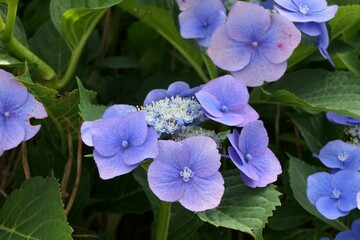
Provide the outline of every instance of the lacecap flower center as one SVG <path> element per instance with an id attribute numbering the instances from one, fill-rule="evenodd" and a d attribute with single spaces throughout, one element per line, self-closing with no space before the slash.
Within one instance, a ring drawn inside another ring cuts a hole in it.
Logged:
<path id="1" fill-rule="evenodd" d="M 304 4 L 300 4 L 299 7 L 300 14 L 301 12 L 304 16 L 305 15 L 308 13 L 309 9 L 309 7 L 308 6 Z"/>
<path id="2" fill-rule="evenodd" d="M 339 190 L 335 188 L 336 189 L 333 189 L 331 196 L 331 198 L 335 199 L 339 199 L 342 193 L 339 191 L 341 190 Z"/>
<path id="3" fill-rule="evenodd" d="M 194 176 L 194 172 L 189 168 L 188 167 L 184 167 L 184 170 L 182 171 L 180 171 L 180 176 L 183 177 L 183 181 L 186 182 L 188 182 L 190 178 Z"/>
<path id="4" fill-rule="evenodd" d="M 124 148 L 128 147 L 129 143 L 127 142 L 129 141 L 123 140 L 121 144 L 123 148 L 124 146 Z"/>
<path id="5" fill-rule="evenodd" d="M 349 156 L 350 155 L 345 152 L 341 153 L 338 154 L 338 159 L 343 162 L 347 160 Z"/>
<path id="6" fill-rule="evenodd" d="M 7 111 L 3 113 L 5 114 L 4 115 L 5 117 L 9 117 L 10 114 L 9 111 Z"/>

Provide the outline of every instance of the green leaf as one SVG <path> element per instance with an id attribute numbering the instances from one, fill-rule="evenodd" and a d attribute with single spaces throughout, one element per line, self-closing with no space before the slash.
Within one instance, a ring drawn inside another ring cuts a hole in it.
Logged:
<path id="1" fill-rule="evenodd" d="M 290 164 L 289 168 L 290 184 L 295 198 L 304 209 L 319 219 L 333 227 L 341 231 L 348 229 L 341 220 L 330 220 L 326 218 L 318 212 L 315 206 L 310 203 L 307 197 L 306 191 L 307 185 L 307 180 L 308 176 L 314 174 L 314 173 L 323 171 L 322 169 L 318 168 L 308 165 L 300 160 L 290 156 Z"/>
<path id="2" fill-rule="evenodd" d="M 187 210 L 178 203 L 171 203 L 171 216 L 169 230 L 168 235 L 168 239 L 175 240 L 179 240 L 188 239 L 188 237 L 192 236 L 196 231 L 203 223 L 194 213 Z M 141 168 L 137 168 L 134 172 L 134 176 L 135 178 L 143 188 L 143 189 L 149 200 L 154 214 L 154 220 L 152 228 L 153 229 L 152 234 L 156 233 L 155 232 L 155 227 L 157 224 L 157 220 L 159 215 L 160 201 L 152 192 L 149 187 L 146 177 L 146 172 Z"/>
<path id="3" fill-rule="evenodd" d="M 337 53 L 337 55 L 342 62 L 351 72 L 360 77 L 360 61 L 358 57 L 354 54 L 349 52 L 344 52 L 346 53 Z"/>
<path id="4" fill-rule="evenodd" d="M 59 189 L 59 184 L 55 178 L 44 179 L 39 177 L 35 177 L 25 181 L 22 185 L 20 189 L 13 191 L 7 199 L 3 207 L 0 211 L 0 239 L 17 240 L 41 240 L 45 239 L 60 240 L 70 240 L 72 231 L 71 227 L 68 225 L 61 200 Z"/>
<path id="5" fill-rule="evenodd" d="M 330 42 L 336 38 L 343 33 L 356 24 L 360 22 L 360 5 L 350 5 L 346 6 L 340 6 L 337 13 L 333 19 L 328 22 L 331 28 L 331 35 Z M 290 58 L 288 62 L 288 68 L 292 67 L 298 63 L 308 58 L 312 54 L 318 50 L 315 45 L 302 41 L 301 45 L 298 47 Z M 358 3 L 360 3 L 356 0 L 354 0 Z"/>
<path id="6" fill-rule="evenodd" d="M 356 77 L 351 73 L 339 71 L 331 73 L 320 69 L 314 70 L 303 70 L 284 75 L 282 79 L 270 86 L 267 90 L 268 92 L 261 92 L 261 89 L 256 89 L 252 93 L 250 103 L 281 104 L 287 105 L 295 107 L 299 107 L 310 110 L 323 111 L 328 111 L 351 116 L 356 118 L 360 118 L 360 79 Z"/>
<path id="7" fill-rule="evenodd" d="M 81 82 L 78 78 L 77 80 L 78 88 L 79 88 L 80 98 L 79 111 L 80 109 L 80 115 L 84 121 L 92 121 L 101 118 L 103 114 L 106 109 L 106 106 L 92 104 L 91 99 L 95 98 L 96 94 L 97 93 L 93 92 L 86 91 Z M 90 93 L 91 95 L 93 97 L 90 97 Z"/>
<path id="8" fill-rule="evenodd" d="M 328 1 L 328 5 L 332 5 L 335 4 L 341 6 L 351 5 L 355 5 L 359 4 L 359 0 L 328 0 L 327 3 Z"/>
<path id="9" fill-rule="evenodd" d="M 176 27 L 170 12 L 165 9 L 156 7 L 143 5 L 138 3 L 134 0 L 124 0 L 119 6 L 133 15 L 140 19 L 140 20 L 154 29 L 175 47 L 183 56 L 186 60 L 194 69 L 198 74 L 203 81 L 208 81 L 208 78 L 202 69 L 202 65 L 203 61 L 200 53 L 195 50 L 181 37 L 177 28 Z"/>
<path id="10" fill-rule="evenodd" d="M 198 215 L 203 221 L 208 222 L 214 225 L 233 229 L 248 233 L 256 239 L 262 239 L 262 231 L 276 206 L 280 206 L 279 194 L 280 196 L 282 194 L 275 190 L 276 186 L 270 185 L 264 188 L 258 188 L 252 189 L 243 183 L 240 178 L 238 170 L 231 170 L 224 173 L 223 174 L 225 181 L 225 192 L 220 204 L 217 208 L 197 213 Z"/>
<path id="11" fill-rule="evenodd" d="M 333 125 L 322 115 L 308 115 L 302 114 L 292 113 L 287 115 L 289 115 L 291 119 L 300 131 L 311 152 L 318 154 L 320 150 L 328 141 L 338 139 L 339 137 Z"/>

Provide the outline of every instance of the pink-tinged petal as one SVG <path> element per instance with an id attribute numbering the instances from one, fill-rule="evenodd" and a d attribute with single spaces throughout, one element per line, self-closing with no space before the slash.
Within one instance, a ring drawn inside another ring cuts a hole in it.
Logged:
<path id="1" fill-rule="evenodd" d="M 147 137 L 143 145 L 137 146 L 130 146 L 126 149 L 124 153 L 126 156 L 124 159 L 125 164 L 130 165 L 137 164 L 146 159 L 147 158 L 153 158 L 157 157 L 159 152 L 158 147 L 158 136 L 157 132 L 153 129 L 149 128 L 148 131 Z"/>
<path id="2" fill-rule="evenodd" d="M 272 24 L 268 31 L 263 35 L 259 41 L 260 45 L 258 47 L 262 55 L 266 57 L 269 62 L 277 64 L 281 63 L 287 60 L 292 54 L 294 50 L 300 43 L 301 39 L 301 35 L 300 31 L 296 28 L 292 22 L 278 14 L 273 14 L 271 20 Z"/>
<path id="3" fill-rule="evenodd" d="M 221 116 L 223 114 L 220 110 L 220 104 L 216 97 L 205 91 L 201 90 L 195 94 L 196 97 L 199 102 L 203 108 L 208 114 L 205 115 L 207 115 L 210 114 L 211 116 L 216 118 Z"/>
<path id="4" fill-rule="evenodd" d="M 298 11 L 298 7 L 292 2 L 294 1 L 289 0 L 291 1 L 287 0 L 274 0 L 275 2 L 276 3 L 282 7 L 291 11 L 295 11 L 294 12 Z"/>
<path id="5" fill-rule="evenodd" d="M 26 132 L 22 125 L 19 121 L 1 116 L 0 119 L 0 152 L 3 152 L 10 149 L 14 148 L 19 145 L 23 140 L 24 142 Z"/>
<path id="6" fill-rule="evenodd" d="M 190 164 L 189 160 L 190 156 L 188 151 L 186 147 L 181 142 L 177 142 L 164 140 L 160 140 L 159 142 L 158 140 L 159 149 L 159 153 L 157 157 L 156 157 L 154 161 L 159 161 L 164 162 L 167 164 L 172 165 L 178 169 L 179 173 L 186 167 Z"/>
<path id="7" fill-rule="evenodd" d="M 331 176 L 329 173 L 325 172 L 319 172 L 309 176 L 307 180 L 307 197 L 312 204 L 315 205 L 316 201 L 321 198 L 326 197 L 330 197 L 333 190 L 331 186 L 330 185 Z"/>
<path id="8" fill-rule="evenodd" d="M 226 30 L 225 24 L 220 24 L 213 34 L 208 48 L 208 54 L 214 64 L 221 68 L 225 70 L 232 71 L 237 71 L 242 69 L 249 64 L 253 50 L 249 43 L 244 43 L 236 41 L 230 38 Z"/>
<path id="9" fill-rule="evenodd" d="M 247 65 L 244 69 L 235 72 L 231 72 L 233 76 L 243 82 L 246 86 L 250 87 L 254 87 L 262 85 L 264 81 L 269 82 L 276 81 L 282 77 L 286 70 L 287 62 L 285 62 L 278 64 L 274 64 L 270 62 L 263 56 L 259 53 L 254 54 L 252 59 L 249 65 Z"/>
<path id="10" fill-rule="evenodd" d="M 202 22 L 195 18 L 191 18 L 181 23 L 180 28 L 180 33 L 183 38 L 188 39 L 199 38 L 203 38 L 207 35 L 207 31 L 206 28 Z"/>
<path id="11" fill-rule="evenodd" d="M 1 85 L 0 90 L 0 112 L 3 108 L 4 111 L 12 111 L 18 108 L 24 104 L 28 99 L 29 94 L 26 87 L 21 83 L 13 79 L 13 75 L 1 69 L 0 70 L 0 81 Z"/>
<path id="12" fill-rule="evenodd" d="M 87 121 L 83 122 L 82 126 L 81 127 L 81 137 L 84 143 L 89 146 L 93 146 L 92 138 L 93 136 L 93 131 L 95 131 L 96 126 L 100 123 L 98 122 L 102 120 L 100 118 L 99 120 L 91 121 Z"/>
<path id="13" fill-rule="evenodd" d="M 100 178 L 104 179 L 104 180 L 113 178 L 130 172 L 136 168 L 139 164 L 131 165 L 126 165 L 123 158 L 124 156 L 120 153 L 110 157 L 105 157 L 100 154 L 95 150 L 93 155 L 99 172 Z"/>
<path id="14" fill-rule="evenodd" d="M 237 41 L 251 43 L 257 39 L 269 29 L 270 25 L 270 13 L 262 7 L 256 4 L 245 2 L 237 1 L 229 13 L 228 18 L 226 24 L 226 30 L 229 35 L 232 39 Z"/>
<path id="15" fill-rule="evenodd" d="M 148 171 L 148 177 L 149 187 L 158 198 L 163 201 L 173 202 L 179 200 L 183 195 L 185 191 L 185 183 L 180 175 L 180 171 L 177 166 L 172 165 L 170 161 L 163 161 L 156 159 L 149 165 Z"/>
<path id="16" fill-rule="evenodd" d="M 179 201 L 181 205 L 187 209 L 195 212 L 204 211 L 210 209 L 216 208 L 220 203 L 222 197 L 224 193 L 224 181 L 222 175 L 218 172 L 210 177 L 206 178 L 201 178 L 196 176 L 196 173 L 186 184 L 185 193 Z"/>
<path id="17" fill-rule="evenodd" d="M 316 201 L 316 207 L 317 209 L 322 215 L 331 220 L 334 220 L 340 217 L 345 216 L 350 212 L 346 211 L 346 212 L 338 210 L 336 203 L 336 200 L 332 199 L 329 195 L 329 197 L 325 197 L 321 198 Z"/>
<path id="18" fill-rule="evenodd" d="M 250 123 L 245 126 L 242 130 L 240 135 L 238 148 L 243 152 L 247 154 L 251 154 L 252 157 L 259 157 L 263 155 L 268 148 L 269 139 L 268 136 L 267 132 L 262 121 L 258 120 Z"/>
<path id="19" fill-rule="evenodd" d="M 199 136 L 197 137 L 191 137 L 186 139 L 180 142 L 187 148 L 190 155 L 190 162 L 188 167 L 199 177 L 205 178 L 210 176 L 216 173 L 219 169 L 221 164 L 220 159 L 221 158 L 216 144 L 214 140 L 208 137 Z"/>
<path id="20" fill-rule="evenodd" d="M 259 117 L 259 115 L 250 105 L 246 104 L 240 109 L 236 112 L 244 117 L 244 121 L 243 121 L 239 124 L 235 126 L 239 127 L 243 127 L 250 123 L 251 122 L 257 120 Z"/>
<path id="21" fill-rule="evenodd" d="M 102 117 L 102 119 L 105 119 L 115 117 L 120 117 L 125 115 L 131 112 L 137 111 L 136 110 L 136 108 L 134 106 L 122 104 L 117 104 L 119 105 L 114 105 L 108 108 L 104 113 Z"/>
<path id="22" fill-rule="evenodd" d="M 278 180 L 277 179 L 278 175 L 282 172 L 280 163 L 279 162 L 275 155 L 270 151 L 272 150 L 267 149 L 264 154 L 260 157 L 253 157 L 249 162 L 255 170 L 259 178 L 260 179 L 253 179 L 249 177 L 251 176 L 244 176 L 245 172 L 244 171 L 242 175 L 241 173 L 241 177 L 245 183 L 249 186 L 253 188 L 258 187 L 264 187 L 271 183 L 272 183 Z"/>
<path id="23" fill-rule="evenodd" d="M 241 153 L 241 156 L 238 151 L 234 148 L 230 146 L 228 149 L 228 152 L 231 159 L 236 166 L 241 172 L 243 174 L 249 178 L 253 180 L 259 180 L 259 176 L 260 177 L 256 171 L 256 170 L 252 165 L 245 162 L 244 157 Z"/>

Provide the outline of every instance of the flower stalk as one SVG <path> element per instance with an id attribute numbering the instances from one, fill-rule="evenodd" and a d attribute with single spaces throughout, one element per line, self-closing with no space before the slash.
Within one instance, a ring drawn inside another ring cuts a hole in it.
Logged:
<path id="1" fill-rule="evenodd" d="M 168 235 L 168 231 L 170 222 L 171 208 L 171 203 L 169 202 L 160 201 L 160 208 L 159 217 L 157 225 L 156 234 L 156 240 L 167 240 Z"/>

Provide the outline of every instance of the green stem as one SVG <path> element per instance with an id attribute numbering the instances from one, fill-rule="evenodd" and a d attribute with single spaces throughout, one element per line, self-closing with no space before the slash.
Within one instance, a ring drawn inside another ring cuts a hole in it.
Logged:
<path id="1" fill-rule="evenodd" d="M 17 10 L 18 0 L 8 0 L 7 3 L 8 4 L 6 20 L 6 24 L 2 41 L 10 41 L 13 35 L 13 32 L 15 24 Z"/>
<path id="2" fill-rule="evenodd" d="M 160 210 L 159 217 L 157 225 L 156 238 L 154 239 L 159 240 L 167 240 L 168 234 L 169 225 L 170 221 L 171 207 L 171 203 L 162 201 L 160 201 Z"/>
<path id="3" fill-rule="evenodd" d="M 10 6 L 9 2 L 7 21 L 9 21 L 9 25 L 4 23 L 4 22 L 0 15 L 0 39 L 8 51 L 18 58 L 24 61 L 35 63 L 37 67 L 34 69 L 43 79 L 48 80 L 54 79 L 56 75 L 54 70 L 23 45 L 13 36 L 13 32 L 14 24 L 16 16 L 16 6 Z"/>
<path id="4" fill-rule="evenodd" d="M 218 73 L 217 68 L 213 63 L 209 57 L 204 53 L 201 54 L 207 70 L 210 78 L 210 80 L 214 79 L 218 77 Z M 205 83 L 207 82 L 209 81 L 205 81 Z"/>

